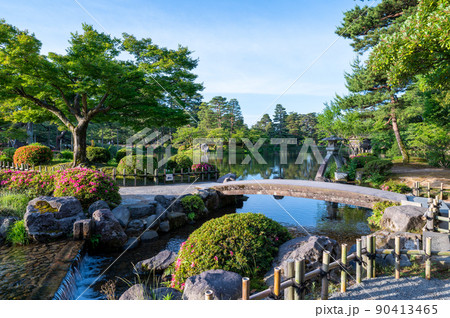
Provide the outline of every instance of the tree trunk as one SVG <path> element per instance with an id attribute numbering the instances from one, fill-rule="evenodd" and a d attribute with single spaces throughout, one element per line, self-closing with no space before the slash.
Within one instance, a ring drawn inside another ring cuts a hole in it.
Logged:
<path id="1" fill-rule="evenodd" d="M 86 122 L 81 122 L 83 123 L 79 123 L 77 127 L 76 127 L 72 130 L 74 147 L 73 145 L 74 159 L 72 166 L 75 167 L 85 163 L 86 161 L 86 147 L 87 131 L 88 123 Z"/>
<path id="2" fill-rule="evenodd" d="M 397 120 L 395 112 L 395 107 L 391 107 L 391 116 L 392 128 L 394 132 L 398 146 L 400 150 L 402 157 L 402 159 L 403 163 L 409 163 L 409 155 L 403 142 L 401 138 L 398 127 Z"/>

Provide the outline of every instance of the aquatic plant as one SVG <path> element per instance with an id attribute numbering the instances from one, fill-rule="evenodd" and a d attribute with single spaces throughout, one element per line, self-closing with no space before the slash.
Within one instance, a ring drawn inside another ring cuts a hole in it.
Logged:
<path id="1" fill-rule="evenodd" d="M 16 221 L 7 232 L 6 241 L 11 244 L 16 245 L 27 245 L 29 242 L 28 234 L 25 227 L 23 219 L 19 221 Z"/>
<path id="2" fill-rule="evenodd" d="M 254 277 L 266 272 L 271 268 L 271 263 L 278 250 L 279 246 L 291 237 L 286 228 L 261 214 L 246 213 L 231 214 L 205 222 L 199 229 L 195 230 L 181 246 L 177 259 L 174 265 L 174 273 L 172 277 L 171 288 L 184 289 L 184 283 L 188 277 L 199 274 L 204 271 L 214 269 L 221 269 L 236 272 L 242 275 Z"/>

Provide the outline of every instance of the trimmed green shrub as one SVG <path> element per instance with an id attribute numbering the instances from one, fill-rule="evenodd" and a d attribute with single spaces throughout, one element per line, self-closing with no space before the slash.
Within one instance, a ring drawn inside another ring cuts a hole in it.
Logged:
<path id="1" fill-rule="evenodd" d="M 329 179 L 334 179 L 334 174 L 337 170 L 337 165 L 335 161 L 334 161 L 328 165 L 324 174 L 325 177 Z"/>
<path id="2" fill-rule="evenodd" d="M 121 202 L 121 198 L 119 194 L 119 188 L 113 179 L 105 173 L 86 168 L 74 168 L 57 172 L 54 182 L 55 186 L 54 197 L 71 196 L 77 197 L 84 209 L 96 201 L 103 200 L 109 203 L 119 204 Z"/>
<path id="3" fill-rule="evenodd" d="M 350 156 L 350 161 L 349 165 L 351 164 L 355 166 L 357 167 L 354 169 L 363 168 L 364 168 L 367 163 L 374 160 L 377 160 L 377 157 L 374 155 L 370 153 L 364 153 L 354 156 Z"/>
<path id="4" fill-rule="evenodd" d="M 372 176 L 378 174 L 382 175 L 386 175 L 389 171 L 392 168 L 393 164 L 390 160 L 385 160 L 381 159 L 383 160 L 373 160 L 368 162 L 364 167 L 365 173 L 370 176 Z"/>
<path id="5" fill-rule="evenodd" d="M 129 151 L 130 150 L 126 148 L 122 148 L 118 150 L 115 157 L 116 161 L 117 162 L 119 163 L 123 157 L 125 157 L 127 155 L 127 151 Z M 134 148 L 132 150 L 132 154 L 136 154 L 136 152 Z"/>
<path id="6" fill-rule="evenodd" d="M 205 207 L 205 205 L 202 199 L 197 195 L 191 195 L 184 197 L 181 199 L 181 203 L 184 209 L 188 212 L 187 215 L 190 220 L 194 220 L 195 219 L 204 211 Z"/>
<path id="7" fill-rule="evenodd" d="M 8 231 L 7 233 L 6 240 L 9 243 L 15 245 L 27 245 L 29 242 L 28 234 L 25 227 L 23 219 L 19 221 L 16 221 Z"/>
<path id="8" fill-rule="evenodd" d="M 60 152 L 60 157 L 63 159 L 73 160 L 73 152 L 69 150 L 64 150 Z"/>
<path id="9" fill-rule="evenodd" d="M 2 154 L 8 157 L 12 160 L 14 155 L 16 151 L 16 148 L 10 147 L 6 148 L 5 147 L 2 151 Z"/>
<path id="10" fill-rule="evenodd" d="M 373 227 L 375 228 L 379 228 L 380 227 L 380 223 L 384 213 L 384 210 L 388 207 L 394 206 L 398 206 L 399 204 L 395 202 L 387 201 L 383 201 L 381 202 L 375 203 L 373 207 L 373 211 L 372 215 L 368 218 L 368 224 Z"/>
<path id="11" fill-rule="evenodd" d="M 261 214 L 246 213 L 230 214 L 206 222 L 199 228 L 193 232 L 181 246 L 175 266 L 175 271 L 172 277 L 171 286 L 178 289 L 183 289 L 185 280 L 189 277 L 211 269 L 221 269 L 238 273 L 244 276 L 254 277 L 262 275 L 268 271 L 280 245 L 291 238 L 290 234 L 285 227 Z"/>
<path id="12" fill-rule="evenodd" d="M 2 191 L 0 194 L 0 215 L 9 216 L 15 216 L 22 219 L 26 211 L 28 203 L 32 198 L 28 195 L 23 193 L 8 191 Z"/>
<path id="13" fill-rule="evenodd" d="M 157 169 L 158 162 L 156 158 L 151 156 L 141 155 L 130 155 L 123 157 L 120 161 L 117 167 L 117 170 L 118 174 L 122 174 L 125 168 L 126 174 L 133 174 L 135 169 L 138 171 L 143 172 L 143 170 L 148 168 L 147 164 L 149 159 L 153 160 L 153 170 Z M 149 174 L 152 171 L 148 171 Z"/>
<path id="14" fill-rule="evenodd" d="M 179 153 L 171 157 L 167 163 L 167 168 L 171 170 L 175 170 L 173 169 L 179 170 L 181 169 L 186 170 L 190 168 L 193 164 L 192 159 L 187 155 Z"/>
<path id="15" fill-rule="evenodd" d="M 100 163 L 106 163 L 111 157 L 110 152 L 106 149 L 107 148 L 90 146 L 86 148 L 86 155 L 87 159 L 91 162 Z"/>
<path id="16" fill-rule="evenodd" d="M 14 154 L 13 158 L 14 164 L 21 165 L 21 164 L 36 165 L 43 165 L 49 163 L 52 159 L 53 155 L 51 150 L 49 147 L 38 144 L 31 144 L 33 145 L 24 146 L 17 149 Z"/>

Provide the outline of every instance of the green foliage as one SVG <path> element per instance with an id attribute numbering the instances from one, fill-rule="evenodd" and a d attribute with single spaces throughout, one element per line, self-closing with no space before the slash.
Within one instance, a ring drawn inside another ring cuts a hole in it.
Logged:
<path id="1" fill-rule="evenodd" d="M 109 159 L 110 161 L 111 156 L 110 152 L 105 148 L 101 147 L 96 147 L 90 146 L 86 148 L 86 154 L 87 158 L 90 162 L 101 163 L 106 163 Z"/>
<path id="2" fill-rule="evenodd" d="M 384 175 L 388 174 L 393 165 L 393 164 L 390 160 L 378 159 L 376 160 L 372 160 L 368 162 L 364 165 L 365 174 L 370 176 L 378 174 L 380 175 Z"/>
<path id="3" fill-rule="evenodd" d="M 191 220 L 193 220 L 200 214 L 204 211 L 205 207 L 204 203 L 200 196 L 198 195 L 190 195 L 186 196 L 181 199 L 181 203 L 184 209 L 184 210 L 188 211 L 187 217 Z"/>
<path id="4" fill-rule="evenodd" d="M 0 172 L 0 189 L 4 189 L 16 192 L 25 193 L 31 197 L 35 197 L 43 195 L 51 195 L 54 189 L 54 175 L 47 173 L 39 173 L 36 171 L 22 171 L 4 170 Z"/>
<path id="5" fill-rule="evenodd" d="M 62 159 L 68 159 L 73 160 L 73 152 L 69 150 L 64 150 L 60 152 L 60 155 Z"/>
<path id="6" fill-rule="evenodd" d="M 53 154 L 49 147 L 38 144 L 31 144 L 33 145 L 24 146 L 17 149 L 14 154 L 13 159 L 15 164 L 19 165 L 23 164 L 34 165 L 43 165 L 49 163 L 52 159 Z"/>
<path id="7" fill-rule="evenodd" d="M 7 231 L 6 241 L 11 244 L 16 245 L 27 245 L 29 242 L 28 234 L 25 227 L 23 219 L 19 221 L 16 221 L 11 228 Z"/>
<path id="8" fill-rule="evenodd" d="M 153 156 L 141 155 L 129 155 L 122 158 L 119 163 L 117 167 L 118 174 L 122 174 L 125 168 L 126 174 L 133 174 L 135 169 L 139 172 L 143 172 L 145 168 L 150 174 L 149 160 L 153 160 L 153 165 L 152 170 L 157 169 L 158 165 L 157 159 Z"/>
<path id="9" fill-rule="evenodd" d="M 198 229 L 194 231 L 182 245 L 175 266 L 175 272 L 173 276 L 171 286 L 178 289 L 183 289 L 185 280 L 189 277 L 211 269 L 221 269 L 236 272 L 244 276 L 260 275 L 271 269 L 271 263 L 278 250 L 279 246 L 291 238 L 286 228 L 261 214 L 244 213 L 240 214 L 229 214 L 206 222 Z"/>
<path id="10" fill-rule="evenodd" d="M 13 161 L 14 154 L 16 150 L 16 148 L 9 147 L 1 150 L 1 154 L 7 158 L 9 163 Z"/>
<path id="11" fill-rule="evenodd" d="M 129 151 L 131 150 L 126 148 L 122 148 L 118 150 L 115 157 L 116 161 L 117 162 L 119 163 L 123 157 L 125 157 L 127 155 L 127 151 Z M 136 154 L 135 148 L 133 148 L 131 154 Z"/>
<path id="12" fill-rule="evenodd" d="M 337 170 L 337 165 L 335 161 L 331 162 L 333 163 L 328 164 L 328 165 L 325 172 L 324 176 L 329 179 L 334 179 L 334 175 Z"/>
<path id="13" fill-rule="evenodd" d="M 190 169 L 193 163 L 191 158 L 187 155 L 182 153 L 179 153 L 171 157 L 167 163 L 167 168 L 173 170 L 175 169 L 179 171 L 181 169 L 185 170 Z"/>
<path id="14" fill-rule="evenodd" d="M 55 188 L 54 193 L 54 197 L 71 196 L 76 197 L 84 208 L 86 208 L 96 201 L 103 200 L 109 203 L 119 204 L 122 201 L 119 193 L 119 188 L 113 179 L 105 173 L 85 168 L 73 168 L 57 172 L 54 181 Z"/>
<path id="15" fill-rule="evenodd" d="M 371 226 L 375 228 L 379 228 L 380 227 L 380 223 L 384 213 L 384 210 L 388 207 L 394 206 L 398 206 L 400 204 L 393 202 L 387 201 L 383 201 L 381 202 L 375 203 L 373 207 L 373 211 L 372 215 L 368 218 L 368 224 Z"/>
<path id="16" fill-rule="evenodd" d="M 413 190 L 405 184 L 391 180 L 390 180 L 381 185 L 381 189 L 385 191 L 389 191 L 403 194 L 408 193 L 409 193 Z"/>
<path id="17" fill-rule="evenodd" d="M 11 191 L 0 191 L 0 215 L 7 216 L 15 216 L 22 219 L 26 211 L 28 203 L 31 199 L 28 195 L 23 193 Z"/>

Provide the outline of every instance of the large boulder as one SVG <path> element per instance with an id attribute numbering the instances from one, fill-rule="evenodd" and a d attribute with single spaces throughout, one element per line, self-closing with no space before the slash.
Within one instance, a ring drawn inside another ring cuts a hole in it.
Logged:
<path id="1" fill-rule="evenodd" d="M 129 222 L 130 218 L 130 213 L 129 209 L 125 206 L 123 205 L 119 205 L 119 206 L 113 209 L 112 212 L 115 218 L 118 220 L 122 227 L 126 227 Z"/>
<path id="2" fill-rule="evenodd" d="M 159 227 L 159 231 L 165 233 L 169 232 L 170 230 L 170 225 L 169 221 L 164 221 L 160 223 Z"/>
<path id="3" fill-rule="evenodd" d="M 4 241 L 6 239 L 7 233 L 9 229 L 18 219 L 19 218 L 13 217 L 0 217 L 0 243 Z"/>
<path id="4" fill-rule="evenodd" d="M 92 218 L 95 223 L 95 229 L 94 233 L 100 236 L 99 245 L 104 248 L 113 250 L 121 248 L 127 241 L 127 236 L 123 230 L 118 220 L 114 216 L 110 210 L 105 209 L 101 209 L 94 212 Z"/>
<path id="5" fill-rule="evenodd" d="M 122 294 L 119 300 L 151 300 L 152 298 L 151 292 L 149 288 L 142 284 L 137 284 L 132 286 Z"/>
<path id="6" fill-rule="evenodd" d="M 160 222 L 160 218 L 159 218 L 155 215 L 150 215 L 145 221 L 146 225 L 146 228 L 150 229 L 154 229 L 158 227 Z"/>
<path id="7" fill-rule="evenodd" d="M 140 273 L 141 272 L 162 272 L 170 266 L 176 259 L 177 255 L 171 251 L 167 250 L 163 250 L 153 257 L 139 262 L 135 266 L 136 270 Z"/>
<path id="8" fill-rule="evenodd" d="M 395 206 L 389 207 L 384 210 L 383 216 L 380 223 L 381 228 L 389 231 L 396 232 L 402 232 L 421 231 L 426 221 L 421 218 L 428 209 L 420 207 L 408 205 L 403 206 Z"/>
<path id="9" fill-rule="evenodd" d="M 331 262 L 340 257 L 340 250 L 339 245 L 336 241 L 325 236 L 307 236 L 305 237 L 301 237 L 295 238 L 286 242 L 280 246 L 277 256 L 274 259 L 272 263 L 273 267 L 280 267 L 283 269 L 283 273 L 287 273 L 287 260 L 291 259 L 296 260 L 305 259 L 306 267 L 306 271 L 308 272 L 319 267 L 321 264 L 323 256 L 323 251 L 326 250 L 330 252 L 332 257 Z M 273 269 L 266 274 L 264 279 L 268 285 L 273 285 Z"/>
<path id="10" fill-rule="evenodd" d="M 376 249 L 395 249 L 395 237 L 398 236 L 400 237 L 400 248 L 409 250 L 414 249 L 421 249 L 417 246 L 417 242 L 422 242 L 422 236 L 421 234 L 405 232 L 391 232 L 385 230 L 381 230 L 372 234 L 376 237 Z M 365 248 L 366 244 L 365 238 L 362 243 L 362 246 Z"/>
<path id="11" fill-rule="evenodd" d="M 154 200 L 160 204 L 164 209 L 167 209 L 177 197 L 172 195 L 156 195 L 154 198 Z"/>
<path id="12" fill-rule="evenodd" d="M 130 215 L 131 219 L 136 219 L 148 217 L 148 216 L 156 213 L 156 207 L 157 203 L 155 201 L 147 202 L 146 201 L 142 201 L 142 202 L 127 206 L 130 212 Z"/>
<path id="13" fill-rule="evenodd" d="M 89 206 L 88 211 L 89 216 L 92 216 L 93 213 L 98 210 L 103 209 L 110 209 L 108 204 L 104 201 L 102 200 L 98 200 Z"/>
<path id="14" fill-rule="evenodd" d="M 236 178 L 236 174 L 232 173 L 228 173 L 224 175 L 217 179 L 217 183 L 225 183 L 231 181 L 235 181 L 237 177 Z"/>
<path id="15" fill-rule="evenodd" d="M 168 220 L 170 225 L 170 229 L 176 229 L 181 227 L 187 223 L 187 215 L 181 212 L 173 212 L 168 214 Z"/>
<path id="16" fill-rule="evenodd" d="M 205 206 L 209 211 L 213 211 L 219 208 L 220 204 L 219 195 L 218 195 L 216 190 L 212 189 L 199 189 L 197 194 L 201 197 L 205 204 Z"/>
<path id="17" fill-rule="evenodd" d="M 27 211 L 24 216 L 25 226 L 29 235 L 35 240 L 43 242 L 48 240 L 58 238 L 72 234 L 73 230 L 73 224 L 79 220 L 84 219 L 84 215 L 82 207 L 79 201 L 74 197 L 53 197 L 43 196 L 34 199 L 29 202 L 27 207 Z"/>
<path id="18" fill-rule="evenodd" d="M 135 219 L 137 220 L 131 220 L 128 224 L 126 230 L 125 230 L 127 235 L 130 236 L 136 235 L 137 236 L 141 234 L 145 228 L 144 221 L 139 219 Z"/>
<path id="19" fill-rule="evenodd" d="M 210 270 L 188 278 L 185 283 L 183 295 L 183 300 L 205 300 L 205 291 L 210 290 L 214 291 L 214 299 L 219 300 L 235 300 L 241 298 L 242 294 L 242 276 L 236 273 L 217 269 L 219 270 Z"/>

